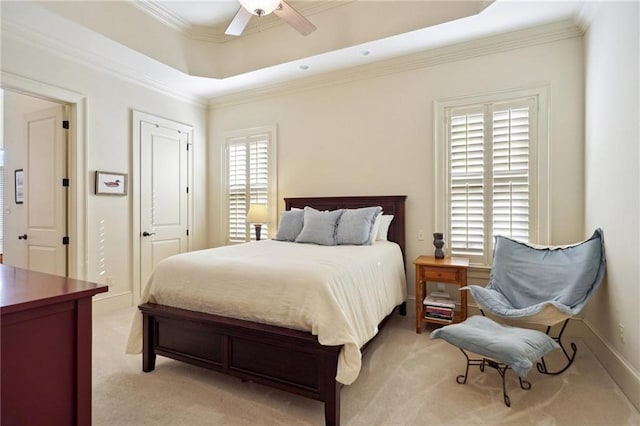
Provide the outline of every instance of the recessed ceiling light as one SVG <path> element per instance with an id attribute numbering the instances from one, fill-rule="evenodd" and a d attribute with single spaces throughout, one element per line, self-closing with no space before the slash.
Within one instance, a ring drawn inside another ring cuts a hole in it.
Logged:
<path id="1" fill-rule="evenodd" d="M 303 65 L 299 65 L 299 69 L 305 71 L 309 69 L 309 66 L 305 64 L 301 64 Z"/>

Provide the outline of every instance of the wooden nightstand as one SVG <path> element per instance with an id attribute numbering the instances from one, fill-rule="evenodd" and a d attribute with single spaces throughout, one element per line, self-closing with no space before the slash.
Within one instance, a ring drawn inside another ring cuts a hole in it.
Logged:
<path id="1" fill-rule="evenodd" d="M 454 284 L 463 287 L 467 285 L 467 270 L 469 263 L 468 259 L 457 257 L 446 257 L 443 259 L 437 259 L 432 256 L 420 256 L 414 260 L 415 270 L 416 320 L 416 332 L 421 335 L 423 323 L 432 323 L 444 325 L 464 321 L 467 317 L 467 291 L 461 291 L 460 300 L 460 311 L 455 311 L 453 321 L 443 320 L 426 316 L 423 300 L 427 294 L 427 282 Z"/>

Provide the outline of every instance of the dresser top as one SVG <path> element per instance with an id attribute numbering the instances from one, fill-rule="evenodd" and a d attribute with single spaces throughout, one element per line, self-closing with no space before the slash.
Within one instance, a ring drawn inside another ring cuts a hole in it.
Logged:
<path id="1" fill-rule="evenodd" d="M 0 264 L 0 313 L 6 314 L 49 304 L 62 302 L 91 296 L 108 290 L 107 286 L 80 280 L 17 268 Z"/>

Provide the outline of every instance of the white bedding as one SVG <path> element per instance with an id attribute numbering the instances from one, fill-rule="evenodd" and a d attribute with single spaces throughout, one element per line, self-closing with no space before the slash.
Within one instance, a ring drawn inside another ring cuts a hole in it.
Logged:
<path id="1" fill-rule="evenodd" d="M 361 346 L 375 336 L 379 322 L 406 299 L 406 282 L 402 255 L 398 244 L 381 240 L 369 246 L 324 246 L 267 240 L 186 253 L 167 258 L 158 264 L 142 296 L 141 303 L 154 303 L 306 331 L 318 336 L 321 345 L 345 345 L 340 355 L 336 380 L 344 384 L 351 384 L 358 376 L 361 366 Z M 137 311 L 130 332 L 126 353 L 140 353 L 142 349 L 142 315 Z"/>

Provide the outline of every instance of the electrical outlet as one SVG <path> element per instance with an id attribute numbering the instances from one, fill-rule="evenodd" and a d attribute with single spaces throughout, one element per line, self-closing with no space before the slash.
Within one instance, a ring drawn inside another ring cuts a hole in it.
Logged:
<path id="1" fill-rule="evenodd" d="M 417 233 L 417 240 L 419 241 L 423 241 L 424 239 L 424 230 L 420 229 Z"/>
<path id="2" fill-rule="evenodd" d="M 621 323 L 619 323 L 618 326 L 618 331 L 619 337 L 622 343 L 625 343 L 626 339 L 625 338 L 624 328 L 625 329 L 624 325 Z"/>

